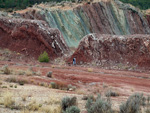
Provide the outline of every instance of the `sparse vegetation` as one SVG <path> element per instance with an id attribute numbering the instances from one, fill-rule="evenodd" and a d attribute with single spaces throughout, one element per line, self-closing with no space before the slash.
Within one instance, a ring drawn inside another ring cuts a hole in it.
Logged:
<path id="1" fill-rule="evenodd" d="M 7 86 L 2 86 L 2 88 L 7 88 Z"/>
<path id="2" fill-rule="evenodd" d="M 93 68 L 88 68 L 87 71 L 89 72 L 93 72 Z"/>
<path id="3" fill-rule="evenodd" d="M 50 78 L 52 78 L 52 72 L 51 71 L 47 73 L 46 76 Z"/>
<path id="4" fill-rule="evenodd" d="M 71 97 L 65 97 L 62 99 L 62 103 L 61 107 L 62 105 L 62 110 L 65 112 L 68 107 L 69 109 L 69 107 L 77 105 L 77 98 L 75 97 L 69 98 Z"/>
<path id="5" fill-rule="evenodd" d="M 142 111 L 141 110 L 141 106 L 144 105 L 145 105 L 145 101 L 143 101 L 144 96 L 142 95 L 144 94 L 137 94 L 139 93 L 135 94 L 129 97 L 127 101 L 125 102 L 127 103 L 122 103 L 124 104 L 120 105 L 120 113 L 141 113 Z"/>
<path id="6" fill-rule="evenodd" d="M 9 92 L 5 92 L 7 93 L 3 94 L 4 96 L 4 106 L 8 108 L 12 108 L 12 107 L 15 103 L 15 101 L 13 99 L 13 94 Z"/>
<path id="7" fill-rule="evenodd" d="M 10 82 L 17 83 L 20 85 L 24 85 L 25 83 L 29 83 L 27 81 L 22 79 L 18 79 L 14 77 L 9 77 L 11 78 L 7 78 L 6 81 L 12 83 Z"/>
<path id="8" fill-rule="evenodd" d="M 37 111 L 38 111 L 40 107 L 38 103 L 37 104 L 36 100 L 32 100 L 27 107 L 28 110 Z"/>
<path id="9" fill-rule="evenodd" d="M 14 88 L 17 88 L 17 85 L 15 85 Z"/>
<path id="10" fill-rule="evenodd" d="M 102 96 L 98 95 L 97 99 L 96 100 L 95 102 L 92 98 L 88 98 L 87 102 L 85 107 L 86 107 L 88 113 L 113 113 L 114 111 L 112 109 L 110 101 L 108 101 L 100 97 Z"/>
<path id="11" fill-rule="evenodd" d="M 70 106 L 72 107 L 69 107 L 65 110 L 67 111 L 63 113 L 80 113 L 80 109 L 76 106 Z"/>
<path id="12" fill-rule="evenodd" d="M 22 97 L 22 101 L 26 101 L 27 97 L 27 95 L 23 95 Z"/>
<path id="13" fill-rule="evenodd" d="M 9 65 L 6 65 L 2 67 L 2 69 L 3 73 L 8 75 L 8 73 L 9 75 L 11 71 L 10 70 L 8 66 Z"/>
<path id="14" fill-rule="evenodd" d="M 12 89 L 13 85 L 12 84 L 9 85 Z"/>
<path id="15" fill-rule="evenodd" d="M 39 62 L 49 62 L 49 57 L 47 52 L 45 50 L 44 53 L 40 54 L 39 59 L 38 57 Z"/>
<path id="16" fill-rule="evenodd" d="M 15 77 L 9 77 L 11 78 L 7 78 L 6 81 L 7 82 L 12 82 L 16 83 L 17 81 Z"/>
<path id="17" fill-rule="evenodd" d="M 35 73 L 30 69 L 29 69 L 24 73 L 28 76 L 31 76 Z"/>
<path id="18" fill-rule="evenodd" d="M 114 96 L 113 97 L 119 96 L 119 94 L 110 90 L 108 90 L 105 94 L 106 97 Z"/>
<path id="19" fill-rule="evenodd" d="M 57 105 L 52 105 L 50 106 L 44 106 L 40 108 L 40 112 L 41 111 L 45 113 L 61 113 L 61 106 Z"/>
<path id="20" fill-rule="evenodd" d="M 18 80 L 19 85 L 23 85 L 28 82 L 25 80 Z"/>
<path id="21" fill-rule="evenodd" d="M 76 89 L 76 86 L 74 86 L 70 84 L 68 86 L 68 90 L 73 91 L 77 90 Z"/>
<path id="22" fill-rule="evenodd" d="M 56 88 L 56 83 L 54 82 L 50 82 L 50 84 L 52 88 Z"/>

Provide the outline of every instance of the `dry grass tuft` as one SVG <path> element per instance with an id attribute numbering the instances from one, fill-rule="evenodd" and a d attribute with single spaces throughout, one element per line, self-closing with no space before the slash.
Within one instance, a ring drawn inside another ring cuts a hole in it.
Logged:
<path id="1" fill-rule="evenodd" d="M 15 103 L 15 101 L 13 99 L 13 94 L 9 92 L 6 92 L 2 95 L 4 95 L 3 100 L 4 106 L 8 108 L 11 108 Z"/>
<path id="2" fill-rule="evenodd" d="M 87 71 L 89 72 L 93 72 L 93 68 L 88 68 Z"/>
<path id="3" fill-rule="evenodd" d="M 61 103 L 61 99 L 57 96 L 52 95 L 50 96 L 49 96 L 47 104 L 50 105 L 55 104 L 56 105 L 60 105 Z"/>
<path id="4" fill-rule="evenodd" d="M 48 113 L 61 113 L 61 106 L 59 105 L 53 105 L 49 106 L 45 106 L 40 109 L 41 112 Z"/>
<path id="5" fill-rule="evenodd" d="M 32 76 L 33 74 L 33 70 L 32 72 L 29 68 L 26 72 L 25 70 L 25 74 L 28 76 Z"/>
<path id="6" fill-rule="evenodd" d="M 40 107 L 40 104 L 37 103 L 36 100 L 32 100 L 27 107 L 28 110 L 33 111 L 38 111 Z"/>
<path id="7" fill-rule="evenodd" d="M 27 95 L 23 95 L 22 97 L 22 101 L 26 101 L 27 97 Z"/>
<path id="8" fill-rule="evenodd" d="M 9 69 L 8 65 L 4 65 L 2 68 L 2 72 L 5 74 L 7 74 L 7 75 L 11 73 L 10 69 Z"/>

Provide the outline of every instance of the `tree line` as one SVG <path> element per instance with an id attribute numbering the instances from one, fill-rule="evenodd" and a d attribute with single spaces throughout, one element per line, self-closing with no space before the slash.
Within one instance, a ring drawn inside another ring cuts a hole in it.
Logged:
<path id="1" fill-rule="evenodd" d="M 38 4 L 42 2 L 48 2 L 53 1 L 60 2 L 63 0 L 0 0 L 0 8 L 4 8 L 5 9 L 9 8 L 16 9 L 23 9 L 27 7 L 29 7 L 35 4 L 36 2 Z"/>
<path id="2" fill-rule="evenodd" d="M 35 3 L 48 2 L 52 1 L 59 2 L 64 1 L 62 0 L 0 0 L 0 8 L 9 9 L 7 8 L 16 9 L 23 9 L 30 6 L 34 5 Z M 146 9 L 150 8 L 150 0 L 119 0 L 125 3 L 129 3 L 135 6 L 140 8 L 141 9 Z M 70 1 L 72 0 L 68 0 L 66 1 Z"/>
<path id="3" fill-rule="evenodd" d="M 143 10 L 148 9 L 150 8 L 150 0 L 119 0 L 125 3 L 129 3 L 141 9 L 145 9 Z"/>

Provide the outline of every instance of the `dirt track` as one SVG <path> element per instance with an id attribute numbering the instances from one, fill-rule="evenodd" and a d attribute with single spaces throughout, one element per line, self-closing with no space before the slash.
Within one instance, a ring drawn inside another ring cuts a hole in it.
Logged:
<path id="1" fill-rule="evenodd" d="M 55 81 L 66 85 L 71 84 L 77 86 L 77 87 L 89 91 L 86 93 L 90 92 L 91 94 L 92 92 L 87 90 L 91 87 L 93 88 L 90 90 L 94 90 L 96 86 L 97 87 L 103 87 L 101 86 L 106 85 L 109 87 L 117 89 L 118 92 L 122 95 L 129 95 L 133 92 L 141 92 L 150 94 L 150 74 L 145 72 L 146 73 L 136 72 L 127 71 L 107 70 L 103 69 L 95 68 L 82 67 L 78 65 L 76 66 L 65 66 L 61 65 L 43 64 L 36 63 L 32 64 L 22 63 L 16 63 L 18 64 L 11 62 L 13 63 L 7 62 L 0 62 L 0 65 L 3 66 L 4 64 L 8 64 L 11 69 L 15 69 L 20 70 L 20 69 L 25 70 L 29 68 L 30 67 L 32 67 L 34 71 L 41 71 L 42 75 L 40 76 L 32 76 L 29 78 L 39 82 L 43 82 L 50 83 L 51 81 Z M 53 78 L 50 78 L 46 77 L 46 73 L 50 71 L 54 72 L 53 73 Z M 129 93 L 126 92 L 129 91 Z"/>

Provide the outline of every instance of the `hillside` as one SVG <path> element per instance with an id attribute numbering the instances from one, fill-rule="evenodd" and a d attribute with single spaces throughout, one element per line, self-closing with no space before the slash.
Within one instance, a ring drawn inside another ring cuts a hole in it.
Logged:
<path id="1" fill-rule="evenodd" d="M 21 10 L 14 11 L 10 13 L 0 10 L 0 113 L 134 113 L 149 113 L 150 109 L 150 27 L 150 15 L 149 11 L 145 12 L 131 5 L 123 3 L 117 0 L 95 0 L 91 2 L 84 1 L 79 3 L 65 1 L 56 4 L 55 2 L 36 4 L 31 7 Z M 26 6 L 23 0 L 13 0 L 17 1 L 13 4 L 21 3 L 20 5 Z M 77 62 L 73 65 L 73 59 Z M 33 3 L 38 0 L 32 0 Z M 26 0 L 27 4 L 30 0 Z M 0 5 L 6 5 L 4 3 Z M 16 6 L 14 7 L 23 8 Z"/>
<path id="2" fill-rule="evenodd" d="M 62 33 L 65 39 L 65 40 L 69 47 L 77 47 L 81 39 L 86 35 L 90 33 L 109 34 L 119 35 L 140 34 L 150 34 L 150 30 L 149 25 L 143 14 L 141 11 L 127 4 L 123 4 L 123 3 L 116 0 L 110 0 L 112 1 L 100 2 L 96 2 L 89 4 L 78 4 L 67 2 L 63 4 L 64 5 L 60 4 L 58 6 L 54 6 L 51 4 L 46 4 L 36 5 L 32 8 L 30 8 L 27 10 L 14 13 L 14 14 L 23 18 L 36 20 L 42 20 L 46 21 L 49 26 L 53 28 L 58 28 Z"/>

